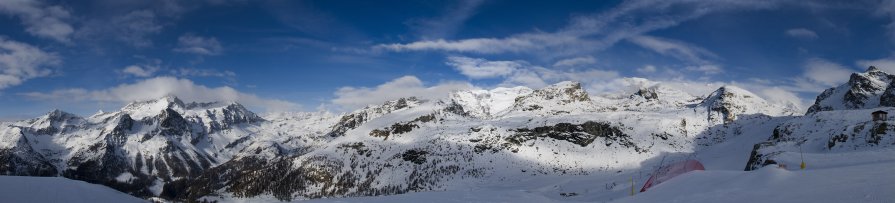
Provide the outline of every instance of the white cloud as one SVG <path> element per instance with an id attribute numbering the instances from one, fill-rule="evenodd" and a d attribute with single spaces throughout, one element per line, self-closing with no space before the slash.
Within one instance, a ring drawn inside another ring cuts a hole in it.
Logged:
<path id="1" fill-rule="evenodd" d="M 643 74 L 649 74 L 654 73 L 658 70 L 657 69 L 655 66 L 651 65 L 644 65 L 646 66 L 636 69 L 637 72 Z"/>
<path id="2" fill-rule="evenodd" d="M 717 58 L 716 54 L 700 47 L 690 44 L 678 41 L 656 37 L 640 35 L 629 38 L 628 41 L 642 47 L 656 52 L 660 54 L 670 56 L 694 65 L 686 67 L 685 70 L 702 72 L 705 74 L 716 74 L 722 72 L 720 66 L 712 62 L 709 58 Z"/>
<path id="3" fill-rule="evenodd" d="M 70 12 L 59 6 L 49 6 L 37 0 L 5 0 L 0 2 L 0 13 L 5 13 L 9 15 L 18 17 L 26 27 L 25 31 L 35 36 L 52 39 L 61 42 L 66 43 L 70 42 L 70 36 L 74 31 L 73 27 L 66 21 L 71 17 Z"/>
<path id="4" fill-rule="evenodd" d="M 849 76 L 855 71 L 839 64 L 820 58 L 814 58 L 809 60 L 804 64 L 805 71 L 802 76 L 809 81 L 823 86 L 830 87 L 836 86 L 848 82 Z"/>
<path id="5" fill-rule="evenodd" d="M 448 57 L 448 61 L 446 64 L 453 67 L 465 76 L 475 79 L 492 78 L 497 77 L 506 76 L 514 72 L 515 70 L 524 66 L 523 62 L 515 61 L 489 61 L 484 59 L 454 56 L 452 57 Z"/>
<path id="6" fill-rule="evenodd" d="M 819 36 L 814 31 L 804 28 L 794 28 L 785 31 L 785 34 L 791 37 L 792 37 L 805 40 L 811 40 L 819 38 Z"/>
<path id="7" fill-rule="evenodd" d="M 583 57 L 578 57 L 565 59 L 558 61 L 552 65 L 554 66 L 552 67 L 573 67 L 578 66 L 595 64 L 596 63 L 596 59 L 591 56 L 585 56 Z"/>
<path id="8" fill-rule="evenodd" d="M 796 109 L 804 109 L 807 102 L 798 96 L 793 92 L 780 87 L 766 87 L 760 89 L 760 91 L 755 93 L 761 96 L 765 99 L 770 102 L 792 107 Z"/>
<path id="9" fill-rule="evenodd" d="M 146 66 L 134 65 L 130 65 L 121 70 L 122 73 L 138 77 L 148 77 L 152 76 L 155 72 L 159 70 L 160 69 L 156 66 Z"/>
<path id="10" fill-rule="evenodd" d="M 33 78 L 42 77 L 50 75 L 53 71 L 47 67 L 58 65 L 61 61 L 58 56 L 54 53 L 44 51 L 39 48 L 20 42 L 5 39 L 4 37 L 0 36 L 0 89 L 21 84 L 25 81 Z"/>
<path id="11" fill-rule="evenodd" d="M 345 110 L 351 110 L 373 104 L 380 104 L 386 101 L 409 97 L 416 97 L 420 99 L 432 99 L 445 98 L 453 91 L 468 89 L 474 89 L 475 87 L 469 83 L 449 81 L 431 86 L 427 86 L 415 76 L 404 76 L 372 88 L 368 87 L 342 87 L 335 92 L 335 98 L 331 100 L 332 103 L 340 106 Z"/>
<path id="12" fill-rule="evenodd" d="M 189 53 L 200 55 L 217 55 L 222 52 L 223 48 L 219 41 L 213 37 L 205 37 L 197 36 L 190 34 L 186 34 L 178 37 L 178 47 L 173 50 L 178 52 Z"/>
<path id="13" fill-rule="evenodd" d="M 209 87 L 197 84 L 190 80 L 171 77 L 156 77 L 129 84 L 122 84 L 111 88 L 96 90 L 89 90 L 77 88 L 56 90 L 48 93 L 40 92 L 32 92 L 19 94 L 31 99 L 40 100 L 52 100 L 63 99 L 75 101 L 86 101 L 119 102 L 123 103 L 135 101 L 148 100 L 160 98 L 167 95 L 174 95 L 185 101 L 194 101 L 205 102 L 212 101 L 237 102 L 253 108 L 259 108 L 268 111 L 279 111 L 296 110 L 300 107 L 297 104 L 283 100 L 262 98 L 255 95 L 241 92 L 233 88 L 225 86 L 219 87 Z"/>

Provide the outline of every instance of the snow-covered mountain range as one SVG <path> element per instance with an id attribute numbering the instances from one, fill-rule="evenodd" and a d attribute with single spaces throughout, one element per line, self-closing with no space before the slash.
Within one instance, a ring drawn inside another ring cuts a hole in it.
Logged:
<path id="1" fill-rule="evenodd" d="M 523 87 L 457 91 L 442 99 L 403 98 L 341 114 L 325 112 L 256 114 L 233 102 L 187 103 L 173 96 L 131 103 L 117 111 L 83 117 L 56 110 L 34 119 L 0 123 L 0 174 L 24 176 L 58 176 L 100 184 L 140 197 L 173 200 L 273 199 L 286 200 L 385 195 L 425 191 L 457 190 L 471 185 L 491 183 L 511 183 L 525 177 L 578 176 L 622 177 L 606 179 L 606 195 L 603 201 L 618 197 L 622 190 L 608 186 L 636 172 L 648 171 L 668 158 L 694 157 L 705 159 L 708 168 L 735 168 L 751 170 L 778 163 L 792 163 L 792 156 L 800 149 L 812 153 L 837 153 L 852 150 L 875 150 L 893 145 L 895 138 L 891 121 L 869 122 L 870 111 L 895 109 L 895 86 L 891 86 L 893 76 L 872 67 L 866 72 L 853 74 L 849 83 L 824 91 L 804 117 L 797 109 L 768 102 L 747 90 L 726 85 L 707 95 L 692 95 L 660 84 L 638 87 L 637 91 L 611 97 L 590 95 L 576 82 L 562 82 L 540 89 Z"/>

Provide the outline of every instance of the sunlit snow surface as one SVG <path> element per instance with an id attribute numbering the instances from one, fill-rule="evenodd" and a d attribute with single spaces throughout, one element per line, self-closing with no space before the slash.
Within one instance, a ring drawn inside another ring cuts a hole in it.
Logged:
<path id="1" fill-rule="evenodd" d="M 649 191 L 630 196 L 630 182 L 625 182 L 617 177 L 630 177 L 630 173 L 622 173 L 612 177 L 589 176 L 541 177 L 533 177 L 514 184 L 473 186 L 466 190 L 458 190 L 438 192 L 422 192 L 390 196 L 312 200 L 308 202 L 895 202 L 895 155 L 895 149 L 878 150 L 831 155 L 821 154 L 809 154 L 805 156 L 809 166 L 806 170 L 799 170 L 796 164 L 784 170 L 775 166 L 768 166 L 755 171 L 712 169 L 690 172 L 653 187 Z M 605 184 L 612 183 L 611 179 L 618 182 L 614 189 L 607 190 Z M 642 181 L 635 181 L 637 192 L 642 185 Z M 565 197 L 561 193 L 575 193 L 575 196 Z"/>

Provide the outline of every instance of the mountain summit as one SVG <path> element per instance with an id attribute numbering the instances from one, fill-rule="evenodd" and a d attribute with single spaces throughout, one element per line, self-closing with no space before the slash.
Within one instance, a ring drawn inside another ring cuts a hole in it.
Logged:
<path id="1" fill-rule="evenodd" d="M 817 96 L 815 103 L 807 111 L 808 114 L 815 113 L 821 111 L 840 110 L 874 108 L 883 106 L 890 107 L 895 106 L 895 85 L 893 85 L 895 75 L 891 75 L 871 65 L 864 73 L 852 73 L 848 82 L 837 87 L 827 89 Z"/>

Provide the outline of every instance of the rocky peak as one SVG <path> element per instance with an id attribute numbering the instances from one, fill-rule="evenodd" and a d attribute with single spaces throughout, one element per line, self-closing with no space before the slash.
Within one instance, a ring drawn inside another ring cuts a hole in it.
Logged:
<path id="1" fill-rule="evenodd" d="M 221 104 L 220 102 L 189 102 L 191 103 L 187 103 L 185 106 L 186 109 L 197 109 L 201 108 L 203 109 L 212 108 L 218 106 L 222 105 Z M 234 103 L 236 102 L 232 102 L 231 104 Z"/>
<path id="2" fill-rule="evenodd" d="M 157 113 L 162 111 L 166 109 L 179 110 L 184 110 L 186 106 L 183 101 L 172 95 L 168 95 L 161 98 L 150 100 L 139 101 L 131 102 L 121 109 L 122 112 L 129 113 L 132 117 L 137 118 L 141 118 L 149 116 L 153 116 Z"/>
<path id="3" fill-rule="evenodd" d="M 73 114 L 56 109 L 43 116 L 37 118 L 31 121 L 32 128 L 36 130 L 34 131 L 39 134 L 54 134 L 58 132 L 63 131 L 67 128 L 72 128 L 85 122 L 80 116 Z"/>
<path id="4" fill-rule="evenodd" d="M 740 114 L 756 114 L 758 113 L 770 115 L 783 113 L 778 111 L 777 111 L 763 99 L 748 91 L 734 86 L 723 86 L 713 92 L 700 103 L 700 106 L 707 108 L 709 114 L 707 118 L 711 121 L 723 121 L 723 123 L 728 123 L 737 119 Z"/>
<path id="5" fill-rule="evenodd" d="M 581 84 L 577 82 L 565 81 L 536 90 L 529 94 L 517 97 L 513 103 L 512 111 L 534 111 L 552 114 L 560 114 L 569 113 L 573 111 L 586 110 L 593 108 L 590 97 L 587 92 L 582 89 Z"/>
<path id="6" fill-rule="evenodd" d="M 535 91 L 527 87 L 520 86 L 511 88 L 500 87 L 490 90 L 463 90 L 455 92 L 450 95 L 450 112 L 454 112 L 463 115 L 467 115 L 480 118 L 488 118 L 497 115 L 513 106 L 516 98 L 530 94 Z"/>
<path id="7" fill-rule="evenodd" d="M 407 98 L 401 98 L 396 100 L 388 101 L 381 105 L 371 105 L 342 116 L 339 122 L 332 127 L 330 132 L 327 135 L 331 137 L 339 137 L 344 135 L 347 131 L 358 127 L 368 121 L 389 113 L 403 109 L 415 107 L 422 103 L 415 97 L 409 97 Z"/>
<path id="8" fill-rule="evenodd" d="M 180 99 L 177 97 L 173 95 L 167 95 L 154 101 L 156 103 L 164 103 L 169 108 L 182 108 L 186 107 L 185 103 Z"/>
<path id="9" fill-rule="evenodd" d="M 685 92 L 659 84 L 652 84 L 654 85 L 636 87 L 636 92 L 627 95 L 626 99 L 622 100 L 617 104 L 610 104 L 606 107 L 611 108 L 622 108 L 626 110 L 637 111 L 653 111 L 665 109 L 673 109 L 685 107 L 688 105 L 697 104 L 703 99 L 691 95 Z M 609 95 L 605 98 L 625 98 L 615 95 Z"/>
<path id="10" fill-rule="evenodd" d="M 883 90 L 888 84 L 892 79 L 893 76 L 886 73 L 882 71 L 875 67 L 871 66 L 866 72 L 862 73 L 853 73 L 850 77 L 848 83 L 851 87 L 851 90 L 856 93 L 864 93 L 877 92 Z"/>
<path id="11" fill-rule="evenodd" d="M 180 113 L 170 108 L 166 108 L 159 114 L 157 118 L 159 122 L 159 129 L 161 129 L 163 134 L 178 135 L 183 134 L 183 132 L 187 131 L 189 125 L 186 119 L 183 118 Z"/>
<path id="12" fill-rule="evenodd" d="M 895 106 L 895 91 L 892 84 L 895 80 L 895 75 L 891 75 L 874 66 L 870 66 L 864 73 L 855 73 L 851 74 L 848 82 L 837 87 L 831 88 L 826 90 L 817 97 L 814 105 L 809 108 L 807 113 L 812 113 L 821 111 L 855 109 L 874 108 L 884 106 Z"/>
<path id="13" fill-rule="evenodd" d="M 656 88 L 641 88 L 631 97 L 641 97 L 647 100 L 658 100 L 659 98 L 659 96 L 656 90 Z"/>
<path id="14" fill-rule="evenodd" d="M 545 87 L 541 89 L 535 90 L 532 93 L 525 96 L 519 97 L 516 100 L 517 104 L 526 100 L 536 99 L 539 100 L 550 100 L 557 101 L 563 104 L 566 104 L 576 102 L 587 102 L 591 100 L 587 92 L 583 90 L 579 82 L 566 81 Z"/>
<path id="15" fill-rule="evenodd" d="M 63 121 L 67 120 L 80 118 L 80 117 L 74 114 L 66 112 L 63 111 L 58 109 L 54 109 L 53 111 L 49 112 L 45 115 L 46 120 L 57 121 Z"/>
<path id="16" fill-rule="evenodd" d="M 200 115 L 201 120 L 206 122 L 205 124 L 206 129 L 209 133 L 218 131 L 232 127 L 234 125 L 246 123 L 251 123 L 264 121 L 264 119 L 247 109 L 239 103 L 232 102 L 229 104 L 219 108 L 213 108 L 204 110 Z"/>

